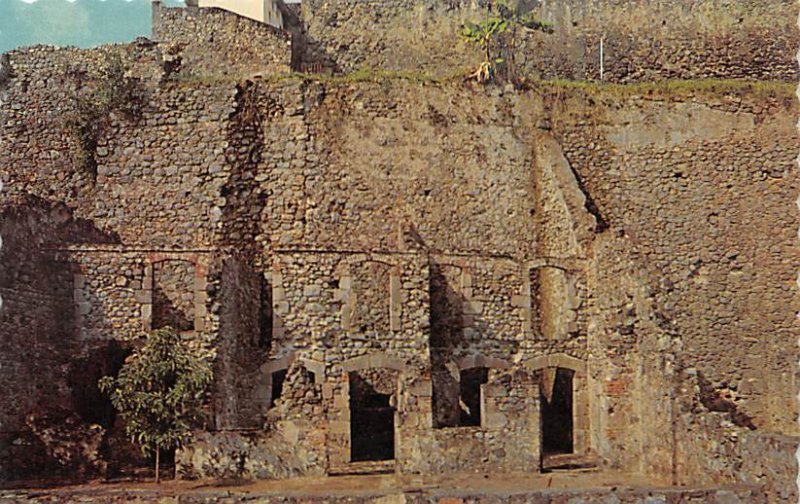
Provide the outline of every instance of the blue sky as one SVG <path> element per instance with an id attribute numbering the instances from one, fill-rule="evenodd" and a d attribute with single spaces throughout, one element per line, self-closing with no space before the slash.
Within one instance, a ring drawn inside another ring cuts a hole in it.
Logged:
<path id="1" fill-rule="evenodd" d="M 0 0 L 0 53 L 17 47 L 38 44 L 48 44 L 62 46 L 72 45 L 80 47 L 89 47 L 105 43 L 132 41 L 136 36 L 150 36 L 151 8 L 151 0 Z M 177 0 L 166 0 L 167 4 L 183 4 Z"/>

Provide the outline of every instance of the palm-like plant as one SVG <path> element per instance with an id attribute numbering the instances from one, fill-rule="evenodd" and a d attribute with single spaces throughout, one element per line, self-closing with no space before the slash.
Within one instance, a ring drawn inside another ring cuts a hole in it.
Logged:
<path id="1" fill-rule="evenodd" d="M 496 64 L 504 62 L 500 56 L 492 56 L 493 48 L 498 44 L 497 40 L 511 28 L 511 47 L 509 51 L 509 68 L 514 69 L 513 55 L 516 49 L 516 39 L 518 30 L 542 31 L 548 33 L 552 33 L 552 24 L 537 19 L 529 12 L 525 12 L 520 1 L 508 0 L 497 0 L 495 12 L 487 8 L 486 18 L 479 23 L 468 22 L 463 25 L 460 34 L 469 42 L 479 46 L 483 52 L 484 60 L 475 72 L 467 76 L 482 82 L 487 82 L 494 79 Z"/>
<path id="2" fill-rule="evenodd" d="M 488 18 L 478 23 L 466 22 L 461 31 L 462 36 L 472 43 L 478 45 L 481 49 L 484 56 L 484 60 L 479 66 L 477 70 L 468 77 L 477 79 L 480 82 L 486 82 L 493 79 L 495 64 L 503 61 L 499 58 L 492 59 L 492 46 L 493 40 L 507 29 L 508 25 L 507 21 L 497 16 L 486 17 Z"/>

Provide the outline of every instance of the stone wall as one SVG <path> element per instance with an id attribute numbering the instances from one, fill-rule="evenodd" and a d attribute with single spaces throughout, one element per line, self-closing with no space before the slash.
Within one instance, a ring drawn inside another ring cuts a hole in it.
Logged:
<path id="1" fill-rule="evenodd" d="M 215 354 L 218 380 L 205 433 L 181 456 L 186 476 L 241 474 L 278 477 L 322 472 L 350 462 L 350 374 L 391 369 L 398 470 L 415 473 L 440 468 L 531 467 L 538 458 L 535 424 L 540 405 L 535 387 L 559 367 L 582 373 L 574 392 L 576 445 L 608 467 L 667 475 L 675 471 L 674 441 L 662 434 L 690 432 L 676 417 L 683 393 L 673 369 L 693 367 L 760 432 L 794 433 L 796 338 L 792 324 L 795 210 L 793 98 L 781 87 L 723 92 L 636 87 L 585 94 L 582 87 L 543 87 L 535 93 L 451 83 L 266 81 L 150 84 L 146 105 L 137 119 L 114 118 L 97 144 L 97 175 L 81 174 L 61 152 L 69 145 L 55 103 L 46 99 L 48 86 L 70 86 L 68 78 L 48 80 L 28 66 L 23 53 L 10 59 L 18 75 L 3 88 L 0 129 L 5 148 L 0 153 L 6 214 L 19 216 L 2 222 L 2 334 L 14 334 L 2 381 L 23 398 L 3 417 L 7 446 L 26 431 L 25 417 L 39 402 L 70 405 L 70 386 L 59 369 L 90 344 L 138 337 L 166 298 L 193 324 L 188 337 Z M 441 391 L 453 405 L 455 384 L 436 381 L 475 367 L 489 368 L 485 426 L 433 428 L 434 396 Z M 699 446 L 713 423 L 699 410 L 691 412 L 701 427 L 684 446 Z M 283 465 L 273 460 L 294 444 L 304 453 Z M 31 382 L 16 383 L 22 369 L 40 369 L 48 369 Z M 694 467 L 711 467 L 712 452 L 698 450 Z M 742 457 L 764 451 L 757 443 L 741 443 Z M 40 220 L 56 231 L 33 240 Z M 420 455 L 425 445 L 440 446 L 435 456 Z M 50 355 L 40 361 L 28 342 Z M 723 467 L 720 481 L 733 477 Z"/>
<path id="2" fill-rule="evenodd" d="M 91 93 L 103 79 L 103 73 L 115 56 L 121 58 L 143 90 L 160 74 L 157 54 L 149 45 L 130 44 L 86 50 L 71 48 L 60 49 L 42 46 L 18 49 L 8 53 L 12 78 L 0 85 L 3 106 L 2 115 L 4 123 L 2 142 L 4 164 L 18 165 L 22 170 L 8 173 L 6 183 L 12 187 L 18 183 L 38 185 L 40 189 L 34 193 L 46 200 L 60 201 L 72 206 L 91 190 L 93 175 L 90 170 L 77 166 L 76 159 L 80 144 L 78 132 L 69 125 L 69 118 L 76 114 L 78 99 Z"/>
<path id="3" fill-rule="evenodd" d="M 2 272 L 0 272 L 0 294 L 3 298 L 3 310 L 0 314 L 0 340 L 3 350 L 0 354 L 0 380 L 9 400 L 5 401 L 0 413 L 0 474 L 4 479 L 24 476 L 26 472 L 39 465 L 44 466 L 47 460 L 44 443 L 32 433 L 22 434 L 29 416 L 43 413 L 47 408 L 70 409 L 70 392 L 63 371 L 77 352 L 77 343 L 71 335 L 74 324 L 74 312 L 72 298 L 72 274 L 70 265 L 41 250 L 48 229 L 52 235 L 69 226 L 59 225 L 60 215 L 69 215 L 63 207 L 53 207 L 43 202 L 34 200 L 20 203 L 13 209 L 4 207 L 0 228 L 3 238 Z"/>
<path id="4" fill-rule="evenodd" d="M 800 445 L 800 437 L 757 432 L 752 426 L 742 425 L 743 419 L 728 400 L 709 390 L 695 369 L 688 369 L 684 375 L 680 391 L 682 404 L 676 416 L 676 461 L 675 474 L 677 483 L 684 484 L 690 481 L 710 485 L 733 481 L 738 483 L 763 486 L 772 502 L 795 502 L 798 498 L 797 478 L 798 466 L 796 454 Z"/>
<path id="5" fill-rule="evenodd" d="M 731 92 L 703 105 L 677 100 L 652 101 L 633 98 L 622 111 L 610 111 L 601 102 L 579 113 L 567 102 L 559 106 L 569 113 L 552 124 L 570 162 L 607 225 L 622 234 L 643 274 L 657 313 L 671 333 L 680 338 L 686 365 L 697 368 L 760 428 L 794 433 L 797 413 L 795 394 L 797 379 L 794 363 L 794 316 L 791 307 L 797 298 L 789 265 L 798 259 L 793 242 L 797 219 L 791 201 L 797 186 L 792 151 L 798 137 L 791 123 L 792 99 L 775 95 L 752 103 Z"/>
<path id="6" fill-rule="evenodd" d="M 521 467 L 538 467 L 540 463 L 541 449 L 539 437 L 540 422 L 539 409 L 539 384 L 530 372 L 522 370 L 490 369 L 488 381 L 482 388 L 482 410 L 483 420 L 481 426 L 463 426 L 431 429 L 431 421 L 422 421 L 415 426 L 416 436 L 403 444 L 398 463 L 404 472 L 428 474 L 469 471 L 498 472 L 516 472 Z"/>
<path id="7" fill-rule="evenodd" d="M 281 29 L 216 8 L 178 7 L 165 7 L 159 2 L 153 2 L 152 38 L 160 43 L 165 58 L 172 66 L 171 72 L 187 78 L 244 78 L 256 75 L 271 75 L 289 72 L 291 62 L 291 49 L 289 35 Z"/>
<path id="8" fill-rule="evenodd" d="M 613 82 L 647 81 L 668 79 L 737 78 L 797 81 L 797 68 L 792 56 L 798 41 L 793 19 L 797 17 L 795 4 L 789 0 L 724 2 L 720 0 L 644 2 L 637 0 L 591 2 L 586 0 L 555 1 L 533 1 L 535 16 L 553 24 L 553 34 L 537 32 L 520 34 L 512 54 L 522 76 L 548 79 L 555 78 L 582 80 L 600 78 L 600 41 L 603 40 L 604 79 Z M 484 15 L 483 2 L 442 2 L 403 0 L 374 2 L 351 0 L 331 1 L 313 0 L 302 4 L 302 16 L 309 45 L 344 72 L 367 68 L 379 68 L 445 75 L 451 75 L 481 62 L 479 51 L 465 42 L 457 32 L 464 21 L 479 21 Z M 320 59 L 319 54 L 308 54 L 307 59 Z"/>
<path id="9" fill-rule="evenodd" d="M 241 429 L 262 427 L 270 395 L 265 374 L 260 367 L 267 361 L 266 356 L 272 345 L 271 323 L 272 315 L 272 305 L 264 306 L 271 300 L 263 298 L 271 287 L 263 273 L 255 268 L 252 262 L 242 257 L 233 256 L 222 259 L 221 271 L 213 272 L 208 282 L 213 285 L 210 295 L 218 307 L 219 335 L 215 345 L 217 352 L 214 393 L 214 417 L 212 425 L 218 429 Z"/>

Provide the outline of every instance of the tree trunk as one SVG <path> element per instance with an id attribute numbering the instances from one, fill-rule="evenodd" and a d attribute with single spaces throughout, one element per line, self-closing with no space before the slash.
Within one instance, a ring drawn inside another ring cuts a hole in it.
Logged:
<path id="1" fill-rule="evenodd" d="M 156 483 L 160 483 L 159 471 L 160 467 L 160 448 L 157 444 L 156 448 L 155 459 L 155 481 Z"/>

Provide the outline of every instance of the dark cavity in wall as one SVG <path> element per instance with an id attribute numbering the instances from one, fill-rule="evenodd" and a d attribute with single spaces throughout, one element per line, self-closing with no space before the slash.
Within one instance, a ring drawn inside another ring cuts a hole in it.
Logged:
<path id="1" fill-rule="evenodd" d="M 460 424 L 459 401 L 459 383 L 447 365 L 453 354 L 453 349 L 463 344 L 463 330 L 461 317 L 463 300 L 461 294 L 450 285 L 444 273 L 444 266 L 431 262 L 429 284 L 431 329 L 430 344 L 432 371 L 433 405 L 433 424 L 435 428 L 453 427 Z"/>
<path id="2" fill-rule="evenodd" d="M 112 427 L 116 418 L 116 412 L 109 398 L 99 390 L 97 383 L 99 379 L 105 376 L 116 376 L 121 368 L 125 359 L 130 353 L 130 349 L 123 347 L 117 340 L 113 340 L 90 350 L 86 356 L 73 362 L 69 373 L 68 382 L 71 391 L 72 401 L 76 412 L 84 422 L 91 424 L 97 424 L 107 429 Z"/>
<path id="3" fill-rule="evenodd" d="M 573 453 L 573 370 L 558 368 L 556 372 L 551 395 L 549 401 L 543 393 L 541 399 L 542 443 L 542 451 L 544 455 Z"/>
<path id="4" fill-rule="evenodd" d="M 366 461 L 389 460 L 394 459 L 394 422 L 395 410 L 391 403 L 391 394 L 384 390 L 378 391 L 372 384 L 357 373 L 350 373 L 351 450 L 351 461 Z"/>
<path id="5" fill-rule="evenodd" d="M 593 198 L 590 191 L 588 191 L 582 178 L 578 172 L 574 169 L 570 162 L 570 169 L 574 176 L 580 190 L 582 192 L 586 199 L 585 205 L 587 210 L 596 218 L 596 227 L 594 231 L 598 233 L 602 232 L 608 229 L 609 225 Z"/>
<path id="6" fill-rule="evenodd" d="M 283 369 L 272 373 L 271 394 L 271 405 L 274 405 L 276 401 L 280 398 L 283 392 L 284 382 L 285 384 L 288 369 Z"/>
<path id="7" fill-rule="evenodd" d="M 258 347 L 267 351 L 271 348 L 272 340 L 273 323 L 272 300 L 272 287 L 262 273 L 260 276 L 260 300 L 259 323 L 259 334 Z"/>
<path id="8" fill-rule="evenodd" d="M 481 386 L 487 383 L 488 379 L 488 369 L 483 367 L 466 369 L 460 371 L 460 426 L 481 426 L 481 409 L 482 397 Z"/>

